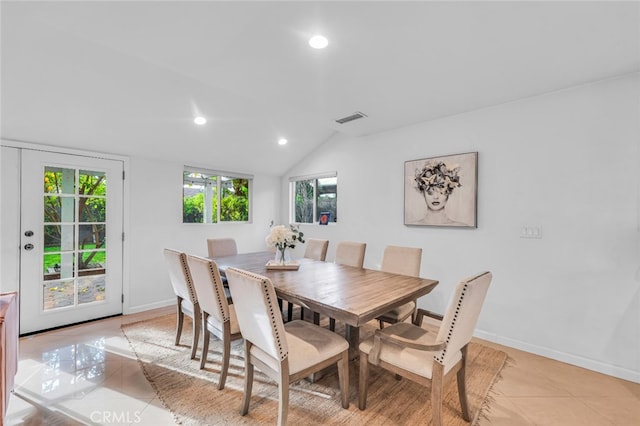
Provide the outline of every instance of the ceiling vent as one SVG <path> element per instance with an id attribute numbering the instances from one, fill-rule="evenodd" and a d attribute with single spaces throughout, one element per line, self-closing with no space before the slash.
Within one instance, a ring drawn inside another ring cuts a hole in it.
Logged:
<path id="1" fill-rule="evenodd" d="M 335 120 L 337 123 L 342 124 L 366 117 L 368 116 L 366 115 L 361 112 L 357 111 L 351 115 Z"/>

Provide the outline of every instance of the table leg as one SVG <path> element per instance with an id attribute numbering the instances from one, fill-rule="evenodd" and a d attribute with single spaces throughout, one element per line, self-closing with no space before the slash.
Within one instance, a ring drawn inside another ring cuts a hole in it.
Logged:
<path id="1" fill-rule="evenodd" d="M 345 337 L 349 344 L 349 359 L 351 360 L 357 358 L 359 354 L 359 335 L 360 327 L 354 326 L 348 325 L 350 324 L 345 324 Z"/>

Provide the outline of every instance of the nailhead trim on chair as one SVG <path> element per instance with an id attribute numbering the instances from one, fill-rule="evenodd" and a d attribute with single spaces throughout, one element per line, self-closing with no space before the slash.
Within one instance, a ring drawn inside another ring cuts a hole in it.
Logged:
<path id="1" fill-rule="evenodd" d="M 458 315 L 459 315 L 462 303 L 469 284 L 466 282 L 463 288 L 459 299 L 457 305 L 456 310 L 449 329 L 446 341 L 446 347 L 441 351 L 441 355 L 435 357 L 435 360 L 442 364 L 444 363 L 444 360 L 448 346 L 448 344 L 451 338 L 453 330 L 457 321 Z"/>
<path id="2" fill-rule="evenodd" d="M 180 253 L 179 257 L 183 268 L 183 272 L 185 276 L 185 279 L 192 301 L 194 305 L 198 303 L 197 297 L 188 265 L 187 261 L 187 257 L 185 253 Z"/>
<path id="3" fill-rule="evenodd" d="M 283 349 L 281 339 L 281 337 L 278 332 L 277 324 L 275 316 L 274 306 L 273 306 L 271 298 L 267 297 L 267 301 L 269 305 L 269 310 L 271 318 L 270 318 L 272 323 L 272 327 L 275 333 L 275 337 L 277 342 L 281 361 L 287 357 L 287 353 Z M 266 280 L 262 279 L 263 294 L 268 295 L 268 286 Z M 279 306 L 277 309 L 278 315 L 280 314 Z"/>
<path id="4" fill-rule="evenodd" d="M 214 269 L 213 262 L 208 262 L 208 264 L 211 276 L 211 280 L 215 283 L 214 289 L 219 307 L 219 311 L 222 317 L 222 322 L 230 321 L 230 315 L 225 309 L 224 305 L 222 301 L 224 298 L 226 301 L 226 297 L 224 294 L 220 295 L 219 290 L 220 286 L 216 279 L 216 275 Z"/>

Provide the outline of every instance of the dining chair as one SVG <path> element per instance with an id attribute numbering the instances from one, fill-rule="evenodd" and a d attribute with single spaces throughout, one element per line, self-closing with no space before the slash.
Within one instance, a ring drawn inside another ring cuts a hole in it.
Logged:
<path id="1" fill-rule="evenodd" d="M 422 254 L 422 248 L 403 247 L 390 245 L 385 248 L 381 266 L 382 271 L 398 274 L 418 277 L 420 273 Z M 394 324 L 403 321 L 409 317 L 415 317 L 417 301 L 410 301 L 376 318 L 379 322 L 380 328 L 384 328 L 384 323 Z"/>
<path id="2" fill-rule="evenodd" d="M 222 364 L 218 386 L 218 389 L 224 389 L 229 365 L 231 346 L 231 341 L 243 338 L 240 331 L 234 306 L 227 303 L 227 298 L 217 265 L 213 260 L 187 254 L 187 260 L 201 311 L 203 336 L 203 346 L 200 364 L 200 369 L 204 369 L 207 360 L 210 336 L 213 335 L 222 341 Z"/>
<path id="3" fill-rule="evenodd" d="M 308 239 L 304 255 L 304 258 L 306 258 L 325 262 L 329 243 L 329 240 L 323 239 Z M 290 302 L 288 302 L 288 309 L 287 313 L 288 317 L 288 321 L 292 321 L 293 308 L 293 304 Z M 304 319 L 304 307 L 301 307 L 301 319 Z M 314 318 L 318 315 L 314 313 Z M 319 315 L 318 320 L 319 322 Z"/>
<path id="4" fill-rule="evenodd" d="M 230 256 L 238 254 L 236 242 L 234 238 L 208 238 L 207 241 L 208 253 L 208 257 L 215 258 L 213 257 Z M 226 288 L 227 282 L 226 277 L 222 277 L 222 281 Z M 230 304 L 231 302 L 230 296 L 228 300 Z"/>
<path id="5" fill-rule="evenodd" d="M 215 257 L 235 255 L 238 254 L 236 242 L 234 238 L 211 238 L 207 239 L 208 255 L 210 257 Z"/>
<path id="6" fill-rule="evenodd" d="M 325 261 L 329 244 L 329 240 L 325 239 L 308 239 L 306 243 L 306 247 L 304 257 L 305 258 L 321 261 Z"/>
<path id="7" fill-rule="evenodd" d="M 337 244 L 334 263 L 352 267 L 361 268 L 363 267 L 366 248 L 366 243 L 346 241 L 342 241 Z M 335 319 L 331 317 L 329 327 L 331 331 L 335 331 Z"/>
<path id="8" fill-rule="evenodd" d="M 284 323 L 277 307 L 277 299 L 275 290 L 269 278 L 234 268 L 228 268 L 226 272 L 241 332 L 245 341 L 245 383 L 241 414 L 246 415 L 249 410 L 255 366 L 278 384 L 279 403 L 278 408 L 278 425 L 283 425 L 287 423 L 290 384 L 332 365 L 337 364 L 342 407 L 349 408 L 349 387 L 348 356 L 349 345 L 345 339 L 338 335 L 313 324 L 299 320 Z"/>
<path id="9" fill-rule="evenodd" d="M 363 411 L 366 407 L 369 363 L 375 365 L 422 385 L 430 387 L 432 411 L 432 425 L 442 426 L 442 401 L 445 382 L 456 372 L 459 397 L 463 419 L 467 421 L 471 419 L 465 384 L 467 347 L 472 337 L 492 276 L 491 272 L 484 272 L 460 281 L 456 286 L 444 316 L 438 315 L 422 309 L 418 309 L 417 321 L 419 325 L 403 322 L 381 329 L 375 330 L 375 335 L 360 343 L 359 408 Z M 440 320 L 437 335 L 420 326 L 425 315 Z"/>
<path id="10" fill-rule="evenodd" d="M 191 348 L 191 359 L 195 359 L 199 338 L 201 313 L 188 264 L 187 263 L 186 254 L 175 250 L 166 248 L 164 254 L 168 267 L 169 275 L 172 287 L 177 298 L 177 321 L 175 345 L 179 345 L 185 314 L 192 319 L 192 328 L 193 332 Z"/>
<path id="11" fill-rule="evenodd" d="M 363 266 L 366 248 L 366 243 L 346 241 L 342 241 L 337 244 L 335 258 L 334 262 L 338 264 L 360 268 L 364 267 Z"/>

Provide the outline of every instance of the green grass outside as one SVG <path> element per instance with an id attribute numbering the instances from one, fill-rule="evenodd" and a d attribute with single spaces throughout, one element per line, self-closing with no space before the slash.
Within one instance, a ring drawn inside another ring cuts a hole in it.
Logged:
<path id="1" fill-rule="evenodd" d="M 60 264 L 61 255 L 60 252 L 60 246 L 52 246 L 44 248 L 44 266 L 45 272 L 49 268 L 53 268 L 55 264 Z M 91 260 L 91 264 L 105 264 L 106 256 L 106 251 L 98 251 Z M 91 250 L 95 249 L 95 244 L 85 244 L 83 250 Z M 90 253 L 83 253 L 82 255 L 86 258 Z"/>

